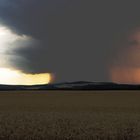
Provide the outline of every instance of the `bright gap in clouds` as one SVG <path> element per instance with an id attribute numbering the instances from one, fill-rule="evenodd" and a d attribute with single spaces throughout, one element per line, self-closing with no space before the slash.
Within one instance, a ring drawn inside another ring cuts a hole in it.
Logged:
<path id="1" fill-rule="evenodd" d="M 51 80 L 51 75 L 47 73 L 37 74 L 25 74 L 17 70 L 13 70 L 5 68 L 0 68 L 0 84 L 16 85 L 28 85 L 43 84 L 48 84 Z"/>
<path id="2" fill-rule="evenodd" d="M 32 41 L 34 40 L 30 37 L 25 35 L 21 35 L 21 36 L 13 32 L 8 28 L 2 25 L 0 25 L 0 84 L 18 85 L 27 85 L 42 84 L 46 84 L 50 83 L 51 79 L 51 74 L 47 73 L 33 74 L 28 74 L 21 72 L 23 70 L 18 70 L 11 66 L 10 59 L 11 58 L 17 57 L 14 53 L 11 53 L 12 52 L 17 48 L 22 47 L 22 45 L 23 44 L 27 44 L 23 46 L 30 46 L 30 43 L 34 42 Z M 19 57 L 21 56 L 17 56 Z M 10 51 L 10 54 L 9 53 Z"/>

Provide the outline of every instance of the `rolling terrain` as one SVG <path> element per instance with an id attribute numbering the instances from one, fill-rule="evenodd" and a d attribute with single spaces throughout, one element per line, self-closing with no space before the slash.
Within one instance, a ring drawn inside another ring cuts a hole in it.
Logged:
<path id="1" fill-rule="evenodd" d="M 26 86 L 24 85 L 0 85 L 0 90 L 140 90 L 140 85 L 123 84 L 120 84 L 108 82 L 92 82 L 80 81 L 76 81 L 78 82 L 73 82 L 57 83 L 53 84 L 37 85 Z"/>

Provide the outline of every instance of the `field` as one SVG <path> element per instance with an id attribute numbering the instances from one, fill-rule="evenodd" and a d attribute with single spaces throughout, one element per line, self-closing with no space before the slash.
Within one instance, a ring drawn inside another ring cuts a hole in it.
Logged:
<path id="1" fill-rule="evenodd" d="M 8 92 L 1 91 L 0 94 L 0 140 L 139 140 L 140 138 L 140 91 L 6 91 Z"/>

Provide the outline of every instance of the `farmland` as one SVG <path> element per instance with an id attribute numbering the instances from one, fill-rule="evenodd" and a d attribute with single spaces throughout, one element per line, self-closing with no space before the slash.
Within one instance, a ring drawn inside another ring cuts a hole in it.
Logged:
<path id="1" fill-rule="evenodd" d="M 93 140 L 127 140 L 140 139 L 140 91 L 1 91 L 0 94 L 0 140 L 41 140 Z"/>

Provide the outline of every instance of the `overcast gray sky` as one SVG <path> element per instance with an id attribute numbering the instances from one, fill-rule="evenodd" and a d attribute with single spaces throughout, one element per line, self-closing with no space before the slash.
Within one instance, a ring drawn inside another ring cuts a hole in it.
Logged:
<path id="1" fill-rule="evenodd" d="M 33 73 L 50 72 L 55 74 L 55 82 L 70 81 L 77 81 L 81 80 L 92 81 L 111 81 L 110 76 L 110 65 L 118 63 L 120 63 L 116 65 L 121 65 L 123 59 L 116 60 L 118 53 L 125 49 L 127 46 L 121 44 L 126 44 L 127 38 L 132 30 L 140 26 L 140 7 L 139 9 L 140 2 L 136 0 L 67 0 L 0 0 L 0 20 L 1 24 L 7 26 L 16 33 L 30 36 L 38 42 L 31 44 L 26 47 L 20 47 L 14 50 L 14 56 L 21 56 L 27 61 L 23 61 L 20 59 L 14 59 L 10 61 L 11 65 L 27 73 Z M 127 59 L 124 63 L 129 61 Z"/>

